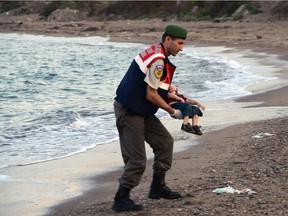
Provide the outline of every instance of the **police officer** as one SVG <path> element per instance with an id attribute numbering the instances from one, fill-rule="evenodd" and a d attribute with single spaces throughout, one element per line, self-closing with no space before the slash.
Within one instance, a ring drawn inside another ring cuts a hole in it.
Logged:
<path id="1" fill-rule="evenodd" d="M 142 210 L 143 206 L 139 204 L 135 204 L 130 198 L 130 191 L 139 184 L 146 167 L 146 161 L 145 140 L 154 151 L 153 177 L 148 198 L 155 199 L 163 198 L 168 199 L 177 199 L 181 197 L 180 193 L 172 191 L 165 183 L 165 173 L 171 168 L 173 152 L 173 138 L 155 114 L 159 108 L 163 109 L 173 116 L 178 119 L 182 119 L 181 112 L 170 107 L 165 101 L 176 67 L 169 61 L 168 56 L 176 56 L 183 48 L 187 33 L 186 29 L 177 25 L 168 25 L 162 37 L 162 42 L 151 46 L 139 53 L 133 60 L 128 70 L 117 88 L 114 104 L 114 108 L 122 156 L 125 165 L 123 173 L 119 180 L 119 187 L 114 199 L 112 209 L 116 211 L 135 211 Z"/>

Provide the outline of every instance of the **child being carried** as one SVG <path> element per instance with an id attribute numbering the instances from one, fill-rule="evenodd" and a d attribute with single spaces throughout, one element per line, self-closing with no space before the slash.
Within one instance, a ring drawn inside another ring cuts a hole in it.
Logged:
<path id="1" fill-rule="evenodd" d="M 205 110 L 205 106 L 194 99 L 190 98 L 186 98 L 183 94 L 178 93 L 178 88 L 174 85 L 170 85 L 169 90 L 167 103 L 173 108 L 181 111 L 183 116 L 183 122 L 181 128 L 181 130 L 198 135 L 202 135 L 202 131 L 201 131 L 199 126 L 198 125 L 199 116 L 203 116 L 203 112 L 199 109 Z M 192 120 L 192 126 L 189 122 L 190 117 Z"/>

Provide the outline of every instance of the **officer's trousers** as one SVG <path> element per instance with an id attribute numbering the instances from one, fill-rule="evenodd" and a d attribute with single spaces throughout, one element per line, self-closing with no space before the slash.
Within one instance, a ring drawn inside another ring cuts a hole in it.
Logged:
<path id="1" fill-rule="evenodd" d="M 154 115 L 147 117 L 145 117 L 129 113 L 119 102 L 115 101 L 114 104 L 114 109 L 116 120 L 116 124 L 118 131 L 122 156 L 125 165 L 123 174 L 119 180 L 120 185 L 123 187 L 132 189 L 139 184 L 146 167 L 146 159 L 145 140 L 153 150 L 154 156 L 154 161 L 153 168 L 160 169 L 166 171 L 171 168 L 174 142 L 171 135 L 158 118 Z"/>

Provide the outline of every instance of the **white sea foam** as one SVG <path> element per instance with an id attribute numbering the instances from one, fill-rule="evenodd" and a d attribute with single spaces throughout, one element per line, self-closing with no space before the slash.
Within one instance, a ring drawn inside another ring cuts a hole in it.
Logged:
<path id="1" fill-rule="evenodd" d="M 3 181 L 8 181 L 12 178 L 11 177 L 6 175 L 1 175 L 0 173 L 0 182 Z"/>

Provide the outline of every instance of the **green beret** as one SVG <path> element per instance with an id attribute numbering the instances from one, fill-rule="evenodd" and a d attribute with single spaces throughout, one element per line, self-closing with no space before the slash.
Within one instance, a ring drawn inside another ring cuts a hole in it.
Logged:
<path id="1" fill-rule="evenodd" d="M 187 30 L 184 28 L 180 26 L 176 25 L 168 25 L 165 29 L 165 33 L 172 37 L 186 39 L 187 34 Z"/>

